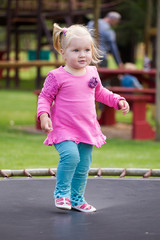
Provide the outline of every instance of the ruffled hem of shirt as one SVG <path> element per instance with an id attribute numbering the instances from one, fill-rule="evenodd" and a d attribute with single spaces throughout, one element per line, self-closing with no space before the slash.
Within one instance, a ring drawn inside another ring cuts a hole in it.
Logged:
<path id="1" fill-rule="evenodd" d="M 57 144 L 64 141 L 73 141 L 78 144 L 81 142 L 88 144 L 94 145 L 98 148 L 99 148 L 103 145 L 106 144 L 106 135 L 105 137 L 102 133 L 96 140 L 92 142 L 93 141 L 84 141 L 77 138 L 72 137 L 70 138 L 61 138 L 51 137 L 51 136 L 46 138 L 43 144 L 50 146 L 54 146 L 52 145 Z"/>

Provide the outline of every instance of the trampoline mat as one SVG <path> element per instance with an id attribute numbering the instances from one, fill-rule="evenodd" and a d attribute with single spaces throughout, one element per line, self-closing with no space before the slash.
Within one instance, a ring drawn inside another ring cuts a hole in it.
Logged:
<path id="1" fill-rule="evenodd" d="M 121 239 L 126 240 L 156 240 L 160 239 L 160 181 L 155 179 L 143 180 L 145 179 L 118 179 L 96 178 L 89 178 L 85 196 L 87 201 L 92 204 L 97 208 L 97 212 L 93 213 L 82 213 L 74 210 L 68 211 L 60 210 L 56 208 L 52 197 L 56 179 L 52 178 L 38 179 L 14 179 L 0 180 L 0 239 L 5 240 L 37 240 L 62 240 L 66 239 L 87 240 L 117 240 Z"/>

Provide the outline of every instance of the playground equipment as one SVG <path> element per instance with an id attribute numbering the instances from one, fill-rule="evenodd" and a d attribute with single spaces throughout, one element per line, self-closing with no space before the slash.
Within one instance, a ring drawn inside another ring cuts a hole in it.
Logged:
<path id="1" fill-rule="evenodd" d="M 54 53 L 56 61 L 57 59 L 57 53 L 53 47 L 52 36 L 52 26 L 53 22 L 57 22 L 68 26 L 74 23 L 87 23 L 88 20 L 86 16 L 88 14 L 94 14 L 94 5 L 97 1 L 90 0 L 86 1 L 68 0 L 70 1 L 62 0 L 57 1 L 55 0 L 50 1 L 48 0 L 7 0 L 5 1 L 1 1 L 0 6 L 0 26 L 5 27 L 6 35 L 6 60 L 9 61 L 11 60 L 10 56 L 10 52 L 14 49 L 15 53 L 15 60 L 18 61 L 19 59 L 20 45 L 20 35 L 31 34 L 35 35 L 36 41 L 37 41 L 35 50 L 36 60 L 47 60 L 41 58 L 41 53 L 42 47 L 46 46 L 50 51 Z M 41 67 L 37 65 L 37 73 L 36 88 L 39 89 L 41 84 L 40 83 L 40 71 Z M 109 10 L 109 4 L 102 0 L 100 7 L 102 12 Z M 19 78 L 18 76 L 19 68 L 15 68 L 15 86 L 18 87 L 19 85 Z M 7 74 L 6 87 L 9 88 L 10 86 L 10 80 L 9 73 L 10 69 L 8 67 Z"/>

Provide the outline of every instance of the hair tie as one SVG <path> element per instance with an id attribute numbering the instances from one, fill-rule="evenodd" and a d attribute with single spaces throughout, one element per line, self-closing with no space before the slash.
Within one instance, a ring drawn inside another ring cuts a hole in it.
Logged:
<path id="1" fill-rule="evenodd" d="M 62 30 L 62 31 L 64 34 L 65 35 L 67 31 L 67 28 L 64 27 Z"/>

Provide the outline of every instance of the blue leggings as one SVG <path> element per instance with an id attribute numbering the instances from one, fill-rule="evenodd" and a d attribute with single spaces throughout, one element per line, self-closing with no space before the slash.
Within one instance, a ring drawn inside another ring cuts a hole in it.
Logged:
<path id="1" fill-rule="evenodd" d="M 72 200 L 71 201 L 72 206 L 76 206 L 85 203 L 84 194 L 87 181 L 88 173 L 90 165 L 92 161 L 92 152 L 93 146 L 88 144 L 82 143 L 76 144 L 75 142 L 71 141 L 65 141 L 54 145 L 56 146 L 55 147 L 59 153 L 60 157 L 60 160 L 58 164 L 57 171 L 57 176 L 56 187 L 54 193 L 54 197 L 56 198 L 67 197 Z"/>

